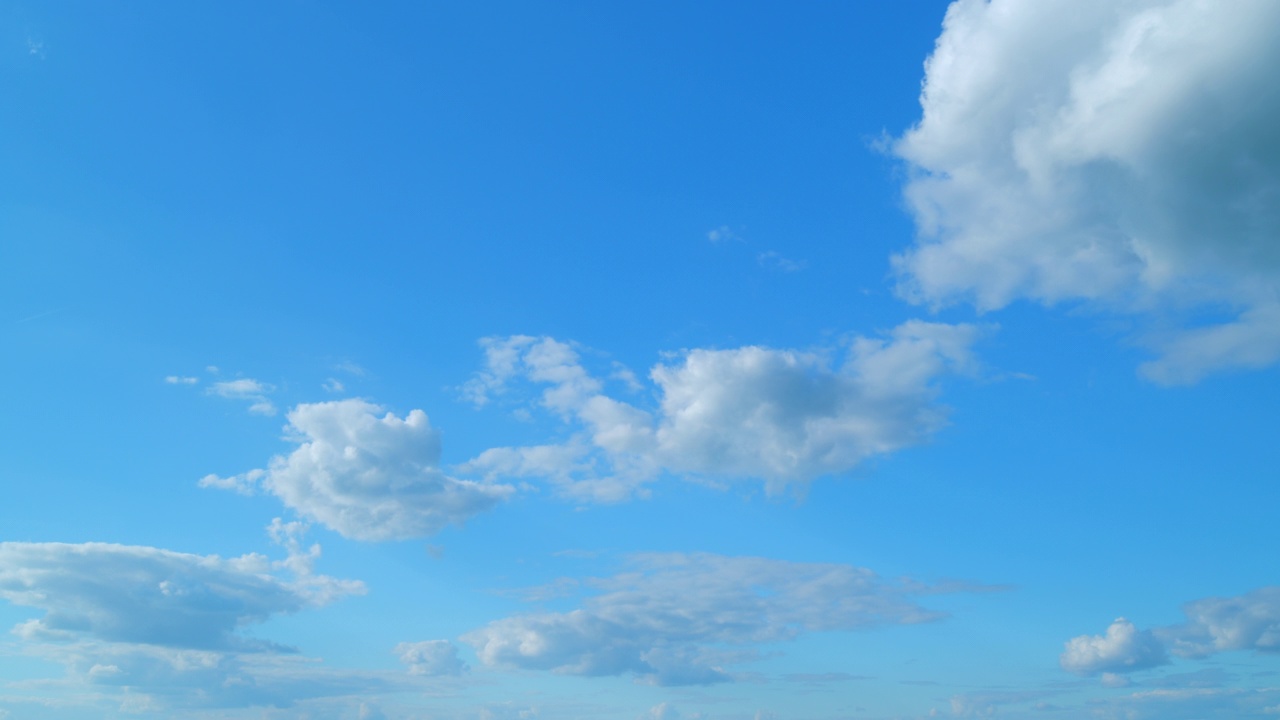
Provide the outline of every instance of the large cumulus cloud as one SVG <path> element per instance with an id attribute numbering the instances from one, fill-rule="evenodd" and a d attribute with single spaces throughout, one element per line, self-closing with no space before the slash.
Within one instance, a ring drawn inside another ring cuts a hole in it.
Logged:
<path id="1" fill-rule="evenodd" d="M 1198 0 L 959 0 L 949 8 L 941 36 L 926 66 L 921 120 L 892 146 L 912 170 L 904 193 L 919 228 L 919 243 L 894 259 L 903 295 L 933 306 L 966 299 L 982 309 L 996 309 L 1022 297 L 1046 303 L 1080 299 L 1119 311 L 1158 315 L 1162 329 L 1145 337 L 1160 355 L 1142 370 L 1160 382 L 1189 382 L 1217 368 L 1262 366 L 1280 358 L 1280 128 L 1280 88 L 1271 69 L 1280 65 L 1280 4 L 1264 0 L 1215 3 Z M 1197 321 L 1192 311 L 1213 312 L 1217 320 Z"/>

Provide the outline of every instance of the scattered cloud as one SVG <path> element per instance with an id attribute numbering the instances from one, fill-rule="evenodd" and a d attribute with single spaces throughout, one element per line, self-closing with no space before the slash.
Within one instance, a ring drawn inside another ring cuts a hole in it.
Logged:
<path id="1" fill-rule="evenodd" d="M 1079 636 L 1068 641 L 1060 660 L 1063 668 L 1076 674 L 1121 673 L 1149 668 L 1165 663 L 1169 654 L 1185 658 L 1201 658 L 1223 651 L 1246 650 L 1280 653 L 1280 587 L 1264 587 L 1241 596 L 1222 598 L 1207 598 L 1188 603 L 1182 608 L 1188 620 L 1181 624 L 1140 631 L 1124 618 L 1117 619 L 1102 636 Z"/>
<path id="2" fill-rule="evenodd" d="M 407 665 L 411 674 L 431 676 L 458 675 L 468 669 L 466 664 L 459 658 L 456 646 L 447 640 L 431 640 L 427 641 L 399 643 L 393 650 L 403 663 Z"/>
<path id="3" fill-rule="evenodd" d="M 950 6 L 921 90 L 922 119 L 891 146 L 911 168 L 904 194 L 920 233 L 917 244 L 894 259 L 900 294 L 914 302 L 937 306 L 964 300 L 989 311 L 1023 298 L 1047 304 L 1081 300 L 1115 311 L 1153 317 L 1164 330 L 1143 337 L 1159 355 L 1140 370 L 1160 383 L 1189 383 L 1216 369 L 1268 366 L 1280 353 L 1280 146 L 1275 142 L 1274 119 L 1280 109 L 1280 89 L 1268 69 L 1280 64 L 1280 44 L 1273 42 L 1280 6 L 1267 0 L 1244 0 L 1223 5 L 1187 0 L 1117 3 L 1108 0 L 1007 3 L 961 0 Z M 1206 311 L 1220 314 L 1218 320 L 1204 321 Z"/>
<path id="4" fill-rule="evenodd" d="M 797 272 L 804 269 L 808 264 L 804 261 L 798 261 L 789 259 L 774 251 L 761 252 L 757 256 L 757 263 L 762 267 L 773 270 L 789 273 Z"/>
<path id="5" fill-rule="evenodd" d="M 290 454 L 273 457 L 267 467 L 227 478 L 206 475 L 199 485 L 248 493 L 259 487 L 277 496 L 287 507 L 352 539 L 375 541 L 405 539 L 433 534 L 452 522 L 458 524 L 493 507 L 514 492 L 510 486 L 459 480 L 446 476 L 439 468 L 440 438 L 423 411 L 415 409 L 402 418 L 362 399 L 298 405 L 288 413 L 287 438 L 299 446 Z"/>
<path id="6" fill-rule="evenodd" d="M 164 378 L 164 382 L 168 384 L 183 385 L 193 385 L 199 383 L 199 378 L 196 377 L 171 375 Z"/>
<path id="7" fill-rule="evenodd" d="M 489 449 L 459 468 L 460 472 L 481 474 L 489 479 L 531 477 L 547 479 L 574 499 L 615 502 L 643 492 L 642 485 L 664 472 L 724 479 L 761 478 L 773 492 L 791 483 L 849 471 L 868 458 L 922 442 L 945 423 L 945 409 L 935 404 L 936 380 L 949 372 L 972 373 L 977 364 L 969 349 L 982 332 L 975 326 L 909 321 L 879 338 L 858 337 L 841 351 L 813 352 L 751 346 L 727 350 L 692 349 L 674 356 L 672 362 L 656 365 L 648 374 L 658 397 L 658 406 L 650 411 L 606 395 L 604 383 L 586 371 L 572 346 L 547 337 L 516 336 L 483 340 L 487 362 L 463 392 L 481 406 L 519 380 L 544 388 L 534 406 L 561 419 L 571 429 L 570 439 L 556 444 Z"/>
<path id="8" fill-rule="evenodd" d="M 730 557 L 705 553 L 636 554 L 622 573 L 583 583 L 599 593 L 584 600 L 579 608 L 565 613 L 534 613 L 501 619 L 461 637 L 485 664 L 590 676 L 629 674 L 659 685 L 687 685 L 726 682 L 734 677 L 725 667 L 757 658 L 752 646 L 789 640 L 807 632 L 838 631 L 927 622 L 944 617 L 917 604 L 912 597 L 942 591 L 916 582 L 883 580 L 867 569 L 845 565 L 790 562 L 752 557 Z"/>
<path id="9" fill-rule="evenodd" d="M 733 230 L 728 225 L 723 225 L 707 232 L 707 240 L 713 243 L 718 243 L 742 240 L 741 236 Z"/>
<path id="10" fill-rule="evenodd" d="M 212 395 L 229 399 L 246 401 L 250 402 L 249 413 L 270 416 L 277 414 L 277 409 L 274 405 L 266 396 L 275 390 L 275 386 L 249 378 L 215 382 L 205 391 Z"/>
<path id="11" fill-rule="evenodd" d="M 329 378 L 322 384 L 322 388 L 327 392 L 332 393 L 340 393 L 345 391 L 345 385 L 339 380 L 335 378 Z"/>

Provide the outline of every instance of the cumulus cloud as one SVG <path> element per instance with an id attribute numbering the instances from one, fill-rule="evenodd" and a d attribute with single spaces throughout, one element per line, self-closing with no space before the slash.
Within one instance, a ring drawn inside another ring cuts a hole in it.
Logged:
<path id="1" fill-rule="evenodd" d="M 1048 0 L 958 0 L 949 9 L 936 48 L 926 65 L 921 121 L 892 144 L 892 151 L 912 168 L 904 193 L 919 230 L 919 243 L 894 259 L 901 294 L 916 302 L 937 305 L 963 300 L 989 311 L 1023 297 L 1048 304 L 1078 299 L 1123 312 L 1155 313 L 1176 329 L 1145 338 L 1161 354 L 1142 371 L 1160 383 L 1190 382 L 1218 368 L 1263 366 L 1280 358 L 1280 142 L 1274 120 L 1280 109 L 1280 90 L 1269 69 L 1279 64 L 1280 5 L 1268 0 L 1244 0 L 1224 4 L 1187 0 Z M 1193 326 L 1196 310 L 1216 312 L 1227 319 Z"/>
<path id="2" fill-rule="evenodd" d="M 1123 618 L 1116 620 L 1103 636 L 1079 636 L 1068 641 L 1060 660 L 1062 668 L 1078 674 L 1120 673 L 1144 669 L 1165 663 L 1169 654 L 1187 658 L 1200 658 L 1223 651 L 1252 650 L 1262 652 L 1280 652 L 1280 587 L 1264 587 L 1236 597 L 1199 599 L 1182 606 L 1187 622 L 1148 630 L 1140 630 Z"/>
<path id="3" fill-rule="evenodd" d="M 427 641 L 399 643 L 394 649 L 395 654 L 408 666 L 410 674 L 431 676 L 450 675 L 458 675 L 467 669 L 467 665 L 459 658 L 456 646 L 447 640 L 431 640 Z"/>
<path id="4" fill-rule="evenodd" d="M 753 557 L 729 557 L 699 552 L 635 555 L 624 573 L 585 583 L 600 593 L 585 599 L 578 609 L 561 613 L 531 613 L 498 620 L 463 636 L 484 664 L 589 676 L 631 674 L 645 681 L 663 685 L 711 684 L 733 679 L 724 666 L 756 658 L 753 646 L 789 640 L 806 632 L 835 631 L 927 622 L 943 616 L 915 603 L 913 596 L 951 590 L 913 583 L 886 581 L 865 568 L 833 564 L 797 563 Z"/>
<path id="5" fill-rule="evenodd" d="M 229 399 L 249 401 L 249 412 L 260 415 L 273 416 L 277 413 L 277 408 L 266 396 L 276 389 L 272 385 L 248 378 L 215 382 L 206 390 L 210 394 Z"/>
<path id="6" fill-rule="evenodd" d="M 277 614 L 291 613 L 363 589 L 358 583 L 326 584 L 326 590 L 317 596 L 308 583 L 299 580 L 310 571 L 285 580 L 272 573 L 272 563 L 264 556 L 254 554 L 228 559 L 179 553 L 157 548 L 96 543 L 77 544 L 0 542 L 0 597 L 14 604 L 44 610 L 44 617 L 19 624 L 13 632 L 26 640 L 91 640 L 209 651 L 271 649 L 267 644 L 241 636 L 239 629 Z"/>
<path id="7" fill-rule="evenodd" d="M 1102 636 L 1079 636 L 1068 641 L 1060 658 L 1061 666 L 1070 672 L 1083 675 L 1103 673 L 1108 675 L 1153 667 L 1167 662 L 1167 654 L 1161 642 L 1149 631 L 1140 631 L 1130 622 L 1123 618 L 1117 618 Z"/>
<path id="8" fill-rule="evenodd" d="M 487 450 L 460 469 L 490 477 L 537 477 L 549 479 L 571 497 L 601 501 L 622 501 L 663 471 L 726 479 L 762 478 L 774 492 L 789 483 L 845 472 L 869 458 L 921 442 L 944 423 L 945 411 L 935 403 L 936 379 L 948 372 L 972 372 L 976 365 L 969 348 L 981 333 L 975 326 L 909 321 L 878 338 L 859 337 L 839 352 L 811 352 L 750 346 L 726 350 L 695 349 L 681 353 L 668 363 L 657 365 L 648 373 L 657 393 L 657 406 L 649 411 L 605 394 L 605 383 L 587 372 L 572 346 L 547 337 L 517 336 L 484 340 L 487 366 L 464 390 L 479 405 L 502 393 L 517 379 L 544 387 L 536 405 L 562 419 L 572 430 L 571 438 L 556 444 Z"/>
<path id="9" fill-rule="evenodd" d="M 446 476 L 439 468 L 440 438 L 423 411 L 414 409 L 402 418 L 362 399 L 298 405 L 288 413 L 287 436 L 299 446 L 290 454 L 273 457 L 267 467 L 227 478 L 210 475 L 200 481 L 200 486 L 251 492 L 258 486 L 277 496 L 284 504 L 304 516 L 353 539 L 377 541 L 410 538 L 433 534 L 451 523 L 459 523 L 493 507 L 513 491 L 509 486 L 460 480 Z"/>

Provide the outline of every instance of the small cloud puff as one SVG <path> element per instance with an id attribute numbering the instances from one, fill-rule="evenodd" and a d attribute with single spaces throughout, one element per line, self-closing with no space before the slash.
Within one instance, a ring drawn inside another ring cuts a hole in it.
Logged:
<path id="1" fill-rule="evenodd" d="M 1102 636 L 1079 636 L 1068 641 L 1060 658 L 1060 665 L 1067 671 L 1081 675 L 1108 674 L 1146 669 L 1169 662 L 1164 647 L 1150 631 L 1140 631 L 1131 623 L 1123 618 L 1117 618 Z"/>
<path id="2" fill-rule="evenodd" d="M 250 401 L 249 412 L 260 415 L 273 416 L 277 413 L 276 406 L 265 396 L 275 390 L 274 386 L 249 378 L 243 378 L 234 380 L 214 382 L 206 391 L 210 394 L 229 399 Z"/>
<path id="3" fill-rule="evenodd" d="M 469 668 L 459 657 L 457 647 L 447 640 L 430 640 L 426 641 L 400 643 L 394 648 L 394 652 L 409 669 L 410 674 L 430 676 L 459 675 Z"/>

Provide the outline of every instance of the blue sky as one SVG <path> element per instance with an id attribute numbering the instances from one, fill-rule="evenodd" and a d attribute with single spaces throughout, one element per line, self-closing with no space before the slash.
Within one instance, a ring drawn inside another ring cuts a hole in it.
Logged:
<path id="1" fill-rule="evenodd" d="M 1276 578 L 1280 299 L 1279 5 L 1270 2 L 964 0 L 899 3 L 448 4 L 0 2 L 0 371 L 6 379 L 0 426 L 0 718 L 811 720 L 948 717 L 1265 719 L 1280 713 L 1280 580 Z"/>

